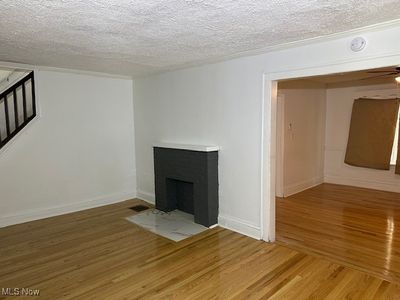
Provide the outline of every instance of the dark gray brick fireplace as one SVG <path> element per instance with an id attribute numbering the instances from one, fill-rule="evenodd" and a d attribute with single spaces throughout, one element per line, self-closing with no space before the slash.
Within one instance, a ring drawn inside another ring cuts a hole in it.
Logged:
<path id="1" fill-rule="evenodd" d="M 177 209 L 194 215 L 194 219 L 196 223 L 209 227 L 217 223 L 218 213 L 218 148 L 215 147 L 160 144 L 154 146 L 155 191 L 156 201 L 156 208 L 163 211 L 171 211 Z"/>

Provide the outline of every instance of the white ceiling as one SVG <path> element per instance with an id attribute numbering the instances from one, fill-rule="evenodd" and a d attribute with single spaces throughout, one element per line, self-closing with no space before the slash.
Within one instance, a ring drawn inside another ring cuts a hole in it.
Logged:
<path id="1" fill-rule="evenodd" d="M 0 61 L 10 61 L 37 65 L 88 70 L 129 75 L 143 75 L 224 58 L 242 52 L 309 38 L 331 34 L 399 18 L 399 0 L 235 0 L 77 0 L 73 1 L 53 0 L 0 0 Z"/>

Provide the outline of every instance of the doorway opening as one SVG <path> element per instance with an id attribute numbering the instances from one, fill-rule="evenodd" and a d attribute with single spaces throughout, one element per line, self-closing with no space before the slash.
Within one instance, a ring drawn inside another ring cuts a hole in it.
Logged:
<path id="1" fill-rule="evenodd" d="M 400 226 L 400 175 L 398 171 L 399 108 L 400 88 L 397 78 L 400 82 L 400 70 L 396 65 L 382 68 L 277 81 L 276 122 L 276 155 L 275 176 L 276 216 L 276 241 L 289 247 L 322 256 L 345 265 L 369 272 L 387 280 L 400 282 L 400 256 L 395 249 L 400 243 L 397 237 Z"/>

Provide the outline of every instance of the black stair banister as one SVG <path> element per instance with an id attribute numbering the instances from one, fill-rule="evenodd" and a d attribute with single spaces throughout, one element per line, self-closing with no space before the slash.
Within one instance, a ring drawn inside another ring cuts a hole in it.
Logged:
<path id="1" fill-rule="evenodd" d="M 5 113 L 6 129 L 7 136 L 11 135 L 10 134 L 9 113 L 8 104 L 7 96 L 5 94 L 4 97 L 4 103 Z"/>
<path id="2" fill-rule="evenodd" d="M 17 96 L 16 89 L 14 89 L 13 92 L 14 111 L 15 128 L 18 128 L 19 124 L 18 111 L 18 107 Z"/>
<path id="3" fill-rule="evenodd" d="M 0 149 L 5 146 L 8 142 L 26 126 L 29 122 L 35 118 L 36 114 L 35 89 L 34 78 L 34 73 L 30 71 L 30 73 L 15 83 L 0 94 L 0 106 L 3 102 L 4 112 L 4 118 L 3 122 L 0 122 Z M 21 88 L 22 92 L 22 109 L 18 102 L 18 95 L 17 91 Z M 28 111 L 28 98 L 31 103 L 31 111 Z M 11 131 L 10 121 L 14 120 L 14 127 Z M 27 89 L 26 84 L 30 82 L 31 88 L 29 92 Z M 23 112 L 23 122 L 20 118 L 18 112 Z M 10 107 L 12 107 L 13 111 L 10 111 Z M 5 136 L 1 133 L 5 131 Z M 31 97 L 27 97 L 30 93 Z"/>
<path id="4" fill-rule="evenodd" d="M 24 119 L 24 123 L 27 119 L 27 109 L 26 104 L 27 106 L 26 101 L 26 94 L 25 85 L 22 85 L 22 89 L 23 103 L 23 109 Z"/>

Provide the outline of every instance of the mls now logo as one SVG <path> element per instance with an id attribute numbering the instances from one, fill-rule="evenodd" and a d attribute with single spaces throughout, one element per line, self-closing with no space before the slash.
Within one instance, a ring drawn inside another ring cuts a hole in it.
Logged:
<path id="1" fill-rule="evenodd" d="M 4 296 L 39 296 L 40 292 L 40 290 L 39 289 L 21 288 L 2 288 L 1 291 L 1 295 Z"/>

